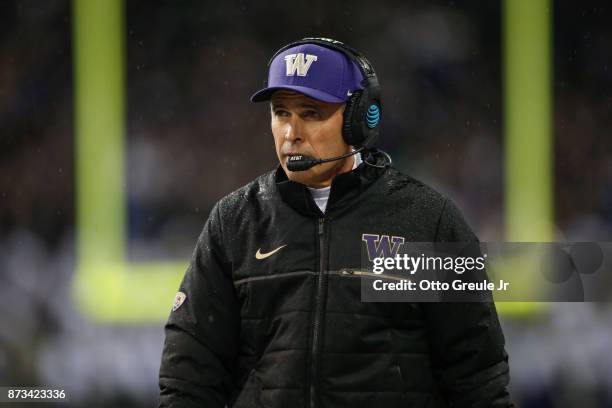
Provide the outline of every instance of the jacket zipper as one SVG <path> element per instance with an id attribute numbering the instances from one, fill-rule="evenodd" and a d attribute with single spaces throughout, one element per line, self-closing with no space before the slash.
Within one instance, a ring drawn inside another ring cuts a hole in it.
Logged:
<path id="1" fill-rule="evenodd" d="M 310 408 L 316 408 L 318 397 L 318 384 L 319 358 L 321 338 L 321 328 L 324 312 L 325 293 L 327 280 L 327 276 L 325 272 L 327 265 L 327 259 L 325 233 L 325 218 L 318 218 L 318 225 L 319 257 L 319 272 L 317 286 L 317 290 L 315 296 L 315 302 L 312 343 L 311 346 L 310 386 L 309 390 L 310 394 Z"/>

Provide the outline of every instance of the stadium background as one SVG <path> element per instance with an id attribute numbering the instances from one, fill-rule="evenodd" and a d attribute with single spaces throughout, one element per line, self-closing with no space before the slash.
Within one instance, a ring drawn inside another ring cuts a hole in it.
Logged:
<path id="1" fill-rule="evenodd" d="M 124 287 L 120 297 L 105 286 L 121 265 L 85 281 L 85 297 L 75 295 L 74 283 L 84 268 L 79 268 L 78 186 L 103 186 L 105 177 L 121 177 L 121 202 L 125 210 L 125 241 L 118 239 L 128 265 L 170 263 L 168 268 L 184 267 L 208 212 L 216 200 L 276 165 L 266 106 L 250 104 L 247 97 L 263 83 L 268 57 L 281 45 L 309 34 L 341 39 L 362 51 L 373 63 L 381 80 L 385 110 L 381 144 L 400 169 L 435 186 L 456 201 L 483 242 L 508 239 L 504 108 L 503 3 L 489 1 L 329 2 L 293 3 L 128 1 L 122 9 L 125 17 L 110 27 L 122 45 L 125 98 L 123 106 L 111 98 L 87 103 L 91 120 L 104 116 L 103 106 L 119 108 L 119 147 L 114 157 L 118 167 L 79 181 L 79 165 L 75 40 L 76 22 L 72 3 L 61 0 L 37 1 L 0 1 L 0 385 L 41 385 L 67 388 L 74 405 L 95 407 L 118 406 L 152 406 L 157 398 L 157 373 L 163 337 L 162 318 L 134 313 L 133 304 L 155 285 L 145 278 Z M 552 238 L 561 241 L 612 241 L 612 45 L 611 6 L 604 1 L 551 1 L 551 81 L 548 96 L 552 104 L 550 122 L 553 182 L 548 184 L 554 209 Z M 511 358 L 512 392 L 520 407 L 612 407 L 612 315 L 610 304 L 556 303 L 537 313 L 503 314 L 502 319 Z M 155 299 L 161 310 L 169 309 L 175 288 L 168 289 L 169 297 Z M 90 45 L 94 55 L 114 40 L 112 35 Z M 527 24 L 534 15 L 524 14 L 512 24 Z M 95 197 L 98 204 L 117 198 L 110 194 Z M 111 85 L 114 77 L 101 69 Z M 86 162 L 96 162 L 95 150 Z"/>

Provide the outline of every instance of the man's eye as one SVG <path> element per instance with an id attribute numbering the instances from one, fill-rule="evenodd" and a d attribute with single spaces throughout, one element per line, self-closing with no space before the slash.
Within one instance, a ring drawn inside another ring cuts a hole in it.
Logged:
<path id="1" fill-rule="evenodd" d="M 315 111 L 306 111 L 304 114 L 305 117 L 314 118 L 320 118 L 320 116 L 319 112 Z"/>
<path id="2" fill-rule="evenodd" d="M 288 112 L 287 111 L 279 110 L 275 110 L 274 112 L 275 116 L 283 117 L 288 116 Z"/>

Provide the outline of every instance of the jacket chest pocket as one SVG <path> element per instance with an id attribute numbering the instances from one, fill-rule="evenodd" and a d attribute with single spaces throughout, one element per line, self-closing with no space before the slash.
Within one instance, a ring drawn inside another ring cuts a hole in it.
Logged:
<path id="1" fill-rule="evenodd" d="M 373 302 L 363 301 L 362 294 L 363 286 L 367 285 L 371 286 L 375 280 L 385 278 L 386 280 L 399 281 L 403 277 L 394 277 L 389 275 L 381 276 L 365 269 L 353 268 L 341 268 L 339 271 L 329 271 L 329 286 L 327 299 L 328 305 L 328 310 L 367 315 L 379 317 L 394 320 L 409 320 L 422 318 L 422 311 L 418 303 L 404 302 Z"/>
<path id="2" fill-rule="evenodd" d="M 310 301 L 312 294 L 312 282 L 317 272 L 311 271 L 290 271 L 249 277 L 235 282 L 241 303 L 242 316 L 256 318 L 269 318 L 279 314 L 295 311 L 306 311 L 310 309 Z"/>

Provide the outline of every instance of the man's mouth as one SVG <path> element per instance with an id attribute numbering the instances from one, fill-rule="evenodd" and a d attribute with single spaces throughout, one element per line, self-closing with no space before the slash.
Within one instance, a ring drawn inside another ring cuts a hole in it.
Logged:
<path id="1" fill-rule="evenodd" d="M 295 152 L 288 152 L 290 153 L 286 153 L 285 156 L 289 157 L 296 156 L 300 156 L 304 155 L 303 153 Z"/>

